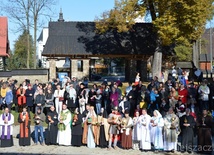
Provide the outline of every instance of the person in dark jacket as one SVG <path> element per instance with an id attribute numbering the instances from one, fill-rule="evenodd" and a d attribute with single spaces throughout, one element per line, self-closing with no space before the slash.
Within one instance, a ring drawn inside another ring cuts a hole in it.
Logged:
<path id="1" fill-rule="evenodd" d="M 137 95 L 136 86 L 132 86 L 132 90 L 129 92 L 127 96 L 129 100 L 130 104 L 130 116 L 133 117 L 134 116 L 134 112 L 136 108 L 137 104 L 136 100 L 137 102 Z"/>
<path id="2" fill-rule="evenodd" d="M 36 109 L 35 107 L 35 113 L 36 113 L 38 108 L 40 108 L 43 112 L 43 107 L 45 104 L 45 95 L 43 94 L 43 90 L 41 89 L 40 88 L 39 93 L 36 97 L 35 100 Z"/>
<path id="3" fill-rule="evenodd" d="M 26 104 L 28 109 L 27 109 L 29 113 L 30 111 L 33 112 L 33 108 L 34 104 L 33 106 L 34 100 L 33 96 L 34 98 L 34 88 L 33 90 L 31 84 L 28 84 L 28 90 L 27 88 L 25 92 L 26 100 Z"/>
<path id="4" fill-rule="evenodd" d="M 82 144 L 82 136 L 83 132 L 82 123 L 82 116 L 79 112 L 78 108 L 76 108 L 73 118 L 72 125 L 72 140 L 71 142 L 72 146 L 80 147 Z"/>

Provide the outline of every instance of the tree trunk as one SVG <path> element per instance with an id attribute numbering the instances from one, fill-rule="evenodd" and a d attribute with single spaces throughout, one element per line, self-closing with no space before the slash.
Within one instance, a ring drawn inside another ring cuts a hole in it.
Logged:
<path id="1" fill-rule="evenodd" d="M 27 30 L 27 67 L 29 70 L 30 66 L 29 68 L 30 64 L 29 66 L 30 58 L 30 38 L 29 27 L 29 23 L 28 21 Z"/>
<path id="2" fill-rule="evenodd" d="M 156 43 L 156 47 L 155 52 L 153 57 L 152 70 L 152 77 L 155 78 L 153 77 L 157 76 L 159 81 L 161 81 L 162 64 L 162 55 L 161 46 L 162 48 L 161 39 L 159 38 L 157 38 Z"/>
<path id="3" fill-rule="evenodd" d="M 27 27 L 27 67 L 29 70 L 30 66 L 30 64 L 29 66 L 30 62 L 30 25 L 29 16 L 29 12 L 31 5 L 29 0 L 28 1 L 26 13 Z"/>
<path id="4" fill-rule="evenodd" d="M 160 52 L 156 51 L 154 54 L 152 66 L 152 73 L 153 79 L 156 75 L 158 78 L 160 82 L 161 80 L 161 73 L 162 69 L 161 71 L 162 65 L 162 52 Z"/>
<path id="5" fill-rule="evenodd" d="M 36 44 L 37 38 L 36 40 L 37 34 L 36 36 L 37 28 L 37 19 L 34 19 L 34 58 L 33 56 L 34 60 L 34 69 L 36 69 L 37 63 L 36 50 Z"/>

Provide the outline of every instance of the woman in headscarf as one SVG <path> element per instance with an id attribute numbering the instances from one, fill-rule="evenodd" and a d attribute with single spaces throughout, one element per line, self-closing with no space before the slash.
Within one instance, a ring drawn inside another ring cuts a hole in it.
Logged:
<path id="1" fill-rule="evenodd" d="M 125 116 L 126 117 L 122 118 L 121 123 L 121 131 L 120 129 L 121 135 L 121 145 L 123 149 L 131 149 L 132 147 L 132 130 L 133 122 L 132 118 L 129 115 L 129 110 L 125 110 Z"/>
<path id="2" fill-rule="evenodd" d="M 109 135 L 108 133 L 110 125 L 109 124 L 107 121 L 108 117 L 106 110 L 103 109 L 105 108 L 101 108 L 101 112 L 98 116 L 98 121 L 97 123 L 98 125 L 97 129 L 98 127 L 97 132 L 98 130 L 97 135 L 98 135 L 97 140 L 97 145 L 98 145 L 102 148 L 106 148 L 108 147 L 108 143 Z"/>
<path id="3" fill-rule="evenodd" d="M 96 128 L 97 130 L 97 116 L 94 110 L 94 107 L 92 106 L 91 105 L 90 110 L 86 118 L 86 120 L 88 124 L 87 139 L 87 147 L 90 148 L 94 148 L 96 147 L 95 140 L 96 142 L 97 133 Z"/>
<path id="4" fill-rule="evenodd" d="M 163 120 L 162 116 L 158 110 L 155 110 L 153 113 L 154 116 L 152 118 L 150 124 L 150 130 L 151 142 L 154 146 L 156 152 L 161 151 L 159 150 L 163 150 L 163 136 L 162 132 L 164 124 L 164 120 Z"/>

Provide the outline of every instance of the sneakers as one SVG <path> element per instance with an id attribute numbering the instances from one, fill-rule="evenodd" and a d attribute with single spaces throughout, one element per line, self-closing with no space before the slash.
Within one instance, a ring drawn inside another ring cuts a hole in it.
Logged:
<path id="1" fill-rule="evenodd" d="M 45 146 L 45 143 L 40 144 L 43 146 Z"/>
<path id="2" fill-rule="evenodd" d="M 38 144 L 39 143 L 34 143 L 33 146 L 37 146 Z"/>

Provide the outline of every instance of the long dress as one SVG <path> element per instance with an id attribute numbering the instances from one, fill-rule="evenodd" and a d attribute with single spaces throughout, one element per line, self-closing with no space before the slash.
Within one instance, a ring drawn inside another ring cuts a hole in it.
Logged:
<path id="1" fill-rule="evenodd" d="M 162 117 L 152 117 L 151 121 L 152 119 L 154 122 L 155 125 L 156 123 L 156 126 L 152 126 L 153 123 L 151 122 L 150 125 L 151 142 L 154 146 L 154 148 L 158 150 L 163 150 L 163 137 L 162 130 L 163 132 L 164 121 Z"/>
<path id="2" fill-rule="evenodd" d="M 18 121 L 20 124 L 20 129 L 19 144 L 21 146 L 30 146 L 31 144 L 31 138 L 30 123 L 30 117 L 28 112 L 27 111 L 24 115 L 23 111 L 22 113 L 20 113 L 18 117 Z M 23 118 L 25 117 L 25 119 L 23 122 Z"/>
<path id="3" fill-rule="evenodd" d="M 57 126 L 59 121 L 58 120 L 58 116 L 57 112 L 53 111 L 49 111 L 51 112 L 48 112 L 46 118 L 46 122 L 48 125 L 47 131 L 46 134 L 46 144 L 49 145 L 56 145 L 57 141 L 58 126 Z M 54 122 L 52 124 L 48 119 L 48 118 L 52 118 L 50 119 Z"/>
<path id="4" fill-rule="evenodd" d="M 1 144 L 0 146 L 3 147 L 10 147 L 14 145 L 13 142 L 13 126 L 12 126 L 14 123 L 14 116 L 10 113 L 6 114 L 1 114 L 0 117 L 0 128 L 1 140 Z M 8 120 L 7 124 L 4 123 L 5 118 L 6 119 Z"/>
<path id="5" fill-rule="evenodd" d="M 59 115 L 58 131 L 57 142 L 60 145 L 64 145 L 66 146 L 71 145 L 71 126 L 70 128 L 71 124 L 70 126 L 71 118 L 71 114 L 69 110 L 67 108 L 66 110 L 62 110 L 60 114 Z M 60 123 L 60 120 L 62 120 L 62 123 Z"/>
<path id="6" fill-rule="evenodd" d="M 134 117 L 133 120 L 133 124 L 132 137 L 133 145 L 133 149 L 137 149 L 138 151 L 140 142 L 141 139 L 142 131 L 141 127 L 142 129 L 142 125 L 140 121 L 140 117 Z"/>
<path id="7" fill-rule="evenodd" d="M 97 121 L 97 115 L 96 117 L 95 113 L 94 111 L 94 115 L 88 117 L 89 119 L 90 117 L 92 121 L 91 122 L 90 124 L 89 121 L 87 122 L 89 123 L 88 126 L 87 142 L 87 147 L 90 148 L 95 148 L 96 146 L 96 142 L 95 144 L 97 137 L 97 132 L 96 128 L 97 130 L 96 123 L 97 125 L 96 119 Z"/>
<path id="8" fill-rule="evenodd" d="M 126 117 L 128 118 L 122 118 L 126 120 L 127 124 L 123 127 L 125 127 L 124 129 L 121 125 L 122 128 L 121 129 L 121 144 L 122 148 L 127 149 L 131 149 L 132 147 L 132 130 L 131 128 L 133 124 L 133 121 L 131 117 Z"/>
<path id="9" fill-rule="evenodd" d="M 98 145 L 102 148 L 106 148 L 108 145 L 109 134 L 108 133 L 110 124 L 109 126 L 109 123 L 107 121 L 107 115 L 106 117 L 102 115 L 98 116 L 98 122 L 100 125 L 97 130 L 98 132 L 96 133 L 100 136 L 97 137 L 97 141 L 100 143 L 96 145 Z"/>
<path id="10" fill-rule="evenodd" d="M 71 144 L 74 146 L 78 146 L 78 147 L 82 145 L 82 136 L 83 132 L 82 125 L 82 116 L 81 114 L 77 114 L 77 118 L 78 119 L 73 119 L 73 123 L 74 123 L 72 126 L 72 137 Z M 75 118 L 75 116 L 73 117 Z"/>
<path id="11" fill-rule="evenodd" d="M 198 120 L 197 124 L 198 128 L 198 149 L 199 153 L 208 153 L 212 152 L 212 134 L 211 130 L 212 126 L 212 117 L 210 116 L 203 116 L 205 117 L 200 117 L 196 120 Z"/>
<path id="12" fill-rule="evenodd" d="M 140 120 L 142 125 L 141 132 L 145 134 L 142 134 L 141 139 L 140 148 L 143 150 L 150 150 L 151 148 L 150 132 L 149 124 L 150 124 L 151 117 L 147 114 L 146 115 L 142 115 L 140 116 Z"/>
<path id="13" fill-rule="evenodd" d="M 167 151 L 173 151 L 177 150 L 177 144 L 178 136 L 180 132 L 179 119 L 177 116 L 178 115 L 172 114 L 168 114 L 164 119 L 164 150 Z"/>

